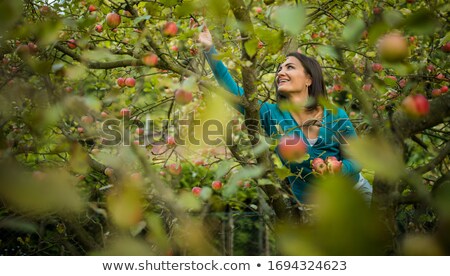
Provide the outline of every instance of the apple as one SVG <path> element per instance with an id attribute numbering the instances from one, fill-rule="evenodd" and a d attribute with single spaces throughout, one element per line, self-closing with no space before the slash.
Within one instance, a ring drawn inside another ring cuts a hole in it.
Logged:
<path id="1" fill-rule="evenodd" d="M 322 175 L 326 173 L 327 171 L 327 166 L 325 162 L 322 158 L 316 158 L 311 161 L 311 165 L 314 171 Z"/>
<path id="2" fill-rule="evenodd" d="M 288 161 L 294 161 L 299 159 L 306 153 L 307 149 L 307 148 L 305 144 L 300 137 L 296 136 L 283 136 L 280 140 L 280 141 L 277 147 L 278 147 L 278 151 L 279 153 L 282 158 Z"/>
<path id="3" fill-rule="evenodd" d="M 67 86 L 66 88 L 65 86 L 65 90 L 68 94 L 69 93 L 73 92 L 73 88 L 71 86 Z"/>
<path id="4" fill-rule="evenodd" d="M 405 98 L 402 102 L 402 107 L 404 108 L 405 112 L 413 116 L 423 116 L 429 113 L 429 103 L 427 99 L 424 95 L 420 94 L 415 94 L 417 95 L 410 95 Z"/>
<path id="5" fill-rule="evenodd" d="M 375 72 L 381 72 L 383 70 L 383 66 L 379 63 L 373 63 L 372 66 L 372 70 Z"/>
<path id="6" fill-rule="evenodd" d="M 406 86 L 407 82 L 407 80 L 406 79 L 402 79 L 398 82 L 400 87 L 403 88 Z"/>
<path id="7" fill-rule="evenodd" d="M 333 161 L 338 161 L 337 157 L 333 156 L 328 156 L 325 160 L 326 163 Z"/>
<path id="8" fill-rule="evenodd" d="M 103 26 L 100 24 L 99 24 L 95 26 L 95 30 L 99 33 L 101 33 L 103 30 Z"/>
<path id="9" fill-rule="evenodd" d="M 442 51 L 446 53 L 450 52 L 450 41 L 448 42 L 446 42 L 441 48 Z"/>
<path id="10" fill-rule="evenodd" d="M 121 118 L 122 117 L 129 117 L 131 112 L 130 111 L 128 108 L 122 108 L 120 111 Z"/>
<path id="11" fill-rule="evenodd" d="M 263 9 L 260 7 L 255 7 L 255 12 L 258 14 L 262 13 Z"/>
<path id="12" fill-rule="evenodd" d="M 27 47 L 28 45 L 29 51 L 32 55 L 34 55 L 38 52 L 38 48 L 36 44 L 32 42 L 28 42 Z"/>
<path id="13" fill-rule="evenodd" d="M 82 127 L 78 127 L 77 130 L 77 132 L 81 134 L 84 133 L 84 128 Z"/>
<path id="14" fill-rule="evenodd" d="M 440 80 L 444 80 L 445 78 L 445 77 L 442 73 L 438 73 L 440 74 L 436 75 L 436 78 Z"/>
<path id="15" fill-rule="evenodd" d="M 42 15 L 46 15 L 50 13 L 51 10 L 50 7 L 45 5 L 46 6 L 42 6 L 39 10 Z"/>
<path id="16" fill-rule="evenodd" d="M 92 5 L 91 4 L 88 8 L 89 12 L 91 12 L 91 13 L 97 10 L 96 6 Z"/>
<path id="17" fill-rule="evenodd" d="M 378 15 L 382 13 L 383 9 L 380 7 L 374 7 L 373 9 L 373 13 L 376 15 Z"/>
<path id="18" fill-rule="evenodd" d="M 192 93 L 181 88 L 175 91 L 175 101 L 179 104 L 183 105 L 187 104 L 191 102 L 193 97 Z"/>
<path id="19" fill-rule="evenodd" d="M 136 83 L 135 79 L 131 77 L 127 78 L 126 78 L 124 82 L 127 87 L 134 87 Z"/>
<path id="20" fill-rule="evenodd" d="M 114 170 L 112 168 L 108 167 L 106 169 L 105 167 L 104 173 L 105 175 L 110 177 L 113 176 L 114 172 Z"/>
<path id="21" fill-rule="evenodd" d="M 114 12 L 110 12 L 112 13 L 108 13 L 106 17 L 106 22 L 109 27 L 113 29 L 120 25 L 121 21 L 121 19 L 120 15 Z"/>
<path id="22" fill-rule="evenodd" d="M 182 171 L 182 169 L 181 165 L 173 163 L 168 166 L 168 170 L 170 174 L 175 175 L 180 175 Z"/>
<path id="23" fill-rule="evenodd" d="M 311 36 L 312 39 L 315 39 L 319 37 L 319 34 L 317 33 L 312 33 Z"/>
<path id="24" fill-rule="evenodd" d="M 166 140 L 166 145 L 169 147 L 174 147 L 176 145 L 176 141 L 174 137 L 172 136 L 168 136 Z"/>
<path id="25" fill-rule="evenodd" d="M 178 52 L 179 51 L 179 47 L 176 45 L 172 45 L 170 49 L 175 52 Z"/>
<path id="26" fill-rule="evenodd" d="M 117 84 L 119 87 L 123 87 L 126 86 L 125 83 L 125 78 L 119 77 L 117 80 Z"/>
<path id="27" fill-rule="evenodd" d="M 396 82 L 397 82 L 397 78 L 395 76 L 389 75 L 384 78 L 388 78 Z"/>
<path id="28" fill-rule="evenodd" d="M 212 182 L 211 186 L 213 190 L 217 190 L 216 191 L 221 189 L 222 187 L 223 186 L 221 181 L 217 180 L 216 180 Z"/>
<path id="29" fill-rule="evenodd" d="M 338 161 L 337 159 L 328 159 L 328 157 L 326 162 L 328 171 L 330 174 L 334 174 L 340 172 L 342 167 L 342 161 Z"/>
<path id="30" fill-rule="evenodd" d="M 27 46 L 29 45 L 21 44 L 16 48 L 16 53 L 19 57 L 23 59 L 24 58 L 28 57 L 30 54 L 30 48 Z"/>
<path id="31" fill-rule="evenodd" d="M 107 118 L 108 117 L 108 113 L 104 111 L 103 110 L 100 114 L 101 117 L 103 118 Z"/>
<path id="32" fill-rule="evenodd" d="M 169 36 L 175 36 L 177 34 L 178 28 L 176 24 L 177 23 L 171 22 L 167 22 L 164 26 L 163 33 L 164 35 Z"/>
<path id="33" fill-rule="evenodd" d="M 142 58 L 142 62 L 146 65 L 150 66 L 154 66 L 158 63 L 159 59 L 157 55 L 152 53 L 151 53 L 144 55 Z"/>
<path id="34" fill-rule="evenodd" d="M 447 93 L 448 91 L 448 86 L 442 86 L 440 89 L 441 93 Z"/>
<path id="35" fill-rule="evenodd" d="M 144 128 L 137 128 L 135 132 L 136 132 L 137 135 L 143 135 L 144 133 Z"/>
<path id="36" fill-rule="evenodd" d="M 441 95 L 442 94 L 441 89 L 435 88 L 437 89 L 433 89 L 431 93 L 433 97 L 437 97 Z"/>
<path id="37" fill-rule="evenodd" d="M 335 84 L 333 87 L 333 91 L 334 91 L 338 92 L 343 90 L 343 86 L 340 84 Z"/>
<path id="38" fill-rule="evenodd" d="M 94 118 L 91 116 L 82 116 L 81 119 L 82 122 L 86 124 L 92 124 L 94 122 Z"/>
<path id="39" fill-rule="evenodd" d="M 197 197 L 199 197 L 201 193 L 202 190 L 203 189 L 197 186 L 195 187 L 193 187 L 192 190 L 192 194 Z"/>
<path id="40" fill-rule="evenodd" d="M 393 32 L 385 35 L 379 40 L 377 48 L 379 54 L 382 59 L 388 62 L 399 62 L 405 59 L 409 54 L 408 43 L 404 36 L 397 32 Z"/>
<path id="41" fill-rule="evenodd" d="M 362 89 L 365 91 L 370 91 L 372 87 L 372 84 L 367 84 L 367 83 L 363 85 Z"/>
<path id="42" fill-rule="evenodd" d="M 205 164 L 203 159 L 197 159 L 195 160 L 194 161 L 194 165 L 199 166 L 203 166 Z"/>
<path id="43" fill-rule="evenodd" d="M 69 39 L 67 42 L 67 46 L 71 49 L 73 49 L 77 48 L 76 40 L 74 39 Z"/>
<path id="44" fill-rule="evenodd" d="M 428 72 L 431 72 L 435 70 L 435 66 L 431 64 L 429 64 L 429 66 L 428 64 L 426 68 Z"/>

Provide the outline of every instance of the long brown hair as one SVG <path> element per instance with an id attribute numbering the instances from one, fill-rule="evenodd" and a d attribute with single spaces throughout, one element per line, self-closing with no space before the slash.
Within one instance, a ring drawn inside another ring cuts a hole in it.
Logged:
<path id="1" fill-rule="evenodd" d="M 308 96 L 313 100 L 306 106 L 306 110 L 311 111 L 316 109 L 319 105 L 319 99 L 327 100 L 327 96 L 325 86 L 322 70 L 320 65 L 317 60 L 313 58 L 297 52 L 293 52 L 286 55 L 286 57 L 292 56 L 298 59 L 304 68 L 306 74 L 308 74 L 311 78 L 312 82 L 310 86 L 308 86 Z M 275 80 L 276 93 L 277 103 L 283 100 L 287 100 L 287 97 L 278 91 L 278 86 Z"/>

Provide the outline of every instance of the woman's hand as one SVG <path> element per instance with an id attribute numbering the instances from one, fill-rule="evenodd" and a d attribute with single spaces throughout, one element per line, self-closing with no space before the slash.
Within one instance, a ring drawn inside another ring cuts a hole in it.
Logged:
<path id="1" fill-rule="evenodd" d="M 206 24 L 201 25 L 202 29 L 199 35 L 197 40 L 205 51 L 209 51 L 212 46 L 213 46 L 212 37 L 210 31 L 207 29 Z M 195 28 L 199 26 L 199 24 L 192 18 L 190 18 L 190 25 L 189 23 L 190 28 Z"/>

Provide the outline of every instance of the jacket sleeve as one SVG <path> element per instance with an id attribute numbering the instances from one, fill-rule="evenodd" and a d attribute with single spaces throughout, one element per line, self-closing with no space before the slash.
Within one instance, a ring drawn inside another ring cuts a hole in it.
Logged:
<path id="1" fill-rule="evenodd" d="M 228 91 L 237 96 L 243 96 L 244 93 L 243 88 L 238 85 L 235 81 L 222 61 L 214 58 L 214 55 L 218 53 L 213 45 L 209 51 L 205 51 L 204 53 L 207 61 L 210 66 L 215 77 L 220 86 L 224 87 Z M 240 105 L 234 105 L 235 108 L 242 113 L 244 113 L 244 108 Z"/>
<path id="2" fill-rule="evenodd" d="M 342 164 L 342 173 L 345 175 L 356 175 L 361 171 L 361 167 L 359 163 L 345 155 L 346 146 L 347 147 L 351 146 L 350 140 L 357 137 L 356 131 L 351 122 L 348 116 L 344 110 L 340 109 L 339 114 L 339 127 L 338 131 L 341 156 Z"/>

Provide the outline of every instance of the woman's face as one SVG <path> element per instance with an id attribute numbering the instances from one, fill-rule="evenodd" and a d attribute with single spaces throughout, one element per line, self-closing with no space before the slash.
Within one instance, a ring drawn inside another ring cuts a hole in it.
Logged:
<path id="1" fill-rule="evenodd" d="M 306 73 L 304 68 L 299 60 L 293 56 L 289 56 L 284 63 L 280 65 L 277 71 L 276 76 L 276 82 L 278 87 L 278 91 L 284 93 L 300 93 L 304 91 L 308 92 L 307 86 L 311 85 L 312 81 L 310 76 Z"/>

